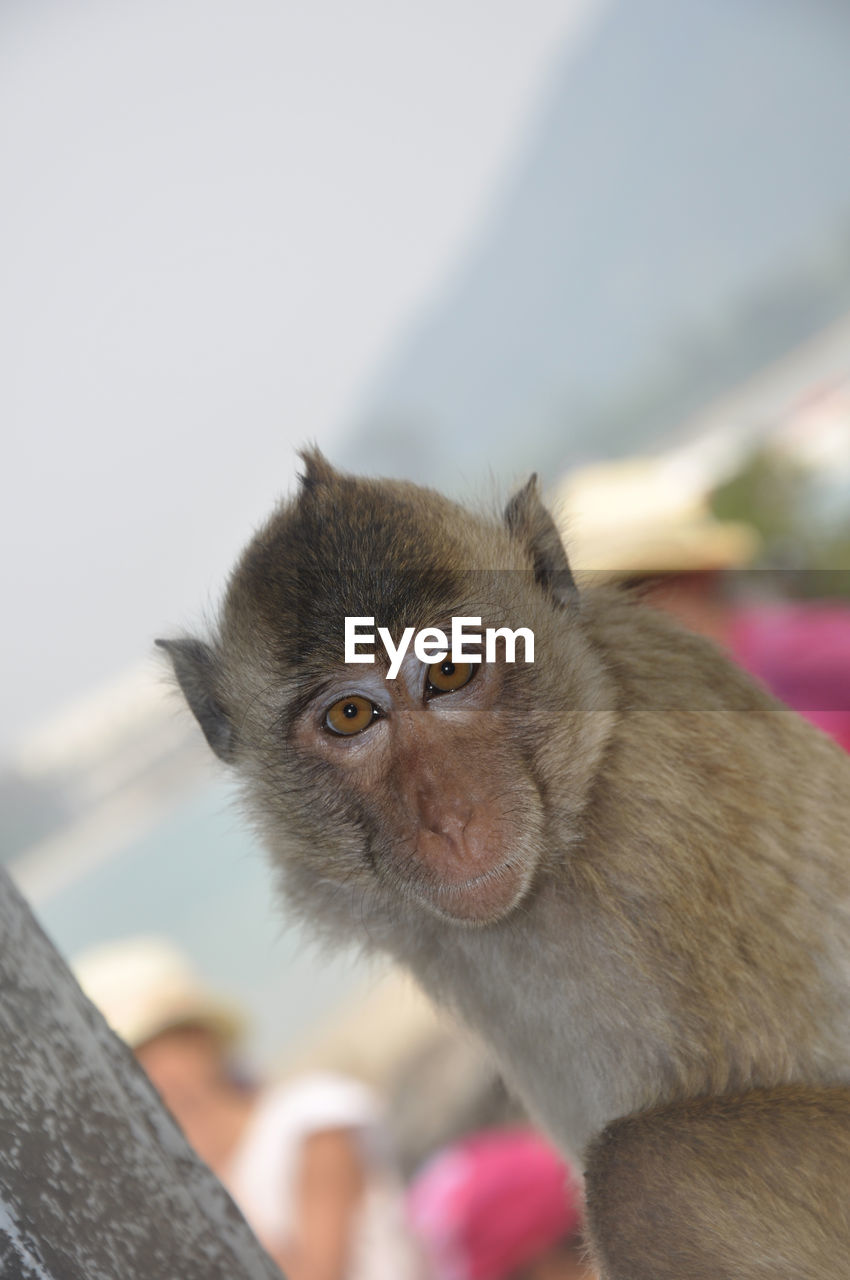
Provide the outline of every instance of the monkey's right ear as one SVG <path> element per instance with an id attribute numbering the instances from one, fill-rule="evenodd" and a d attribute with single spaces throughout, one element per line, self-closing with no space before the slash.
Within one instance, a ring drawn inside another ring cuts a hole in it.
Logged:
<path id="1" fill-rule="evenodd" d="M 232 762 L 235 752 L 235 735 L 232 723 L 214 693 L 215 661 L 210 647 L 194 637 L 174 640 L 158 639 L 154 642 L 168 653 L 179 685 L 211 748 L 218 757 L 228 763 Z"/>
<path id="2" fill-rule="evenodd" d="M 553 518 L 541 501 L 536 472 L 510 500 L 504 512 L 504 520 L 509 533 L 525 546 L 531 557 L 536 580 L 560 603 L 571 603 L 577 599 L 578 590 L 570 568 L 566 552 Z"/>

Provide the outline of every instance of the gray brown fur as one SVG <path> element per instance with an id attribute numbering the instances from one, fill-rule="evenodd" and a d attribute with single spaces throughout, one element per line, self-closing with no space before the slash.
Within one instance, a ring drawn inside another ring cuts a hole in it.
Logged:
<path id="1" fill-rule="evenodd" d="M 311 454 L 301 491 L 256 536 L 231 577 L 218 633 L 208 643 L 170 642 L 178 677 L 212 745 L 240 771 L 247 803 L 292 900 L 328 938 L 353 937 L 407 964 L 430 994 L 454 1007 L 489 1043 L 507 1080 L 557 1141 L 575 1155 L 589 1147 L 589 1206 L 598 1258 L 610 1280 L 799 1279 L 838 1280 L 850 1271 L 850 1190 L 850 796 L 850 760 L 837 746 L 750 681 L 718 649 L 623 592 L 598 587 L 575 595 L 565 557 L 533 484 L 519 493 L 499 525 L 416 486 L 342 476 Z M 452 614 L 481 614 L 487 625 L 530 625 L 537 639 L 536 662 L 507 672 L 488 716 L 506 732 L 487 745 L 486 763 L 469 758 L 477 738 L 462 738 L 471 788 L 479 772 L 513 781 L 495 788 L 506 822 L 522 830 L 523 890 L 499 918 L 460 922 L 428 909 L 385 829 L 383 814 L 398 824 L 395 775 L 353 794 L 346 774 L 300 748 L 296 727 L 306 699 L 342 663 L 342 618 L 370 614 L 389 627 L 438 625 Z M 782 1247 L 763 1252 L 786 1216 Z"/>

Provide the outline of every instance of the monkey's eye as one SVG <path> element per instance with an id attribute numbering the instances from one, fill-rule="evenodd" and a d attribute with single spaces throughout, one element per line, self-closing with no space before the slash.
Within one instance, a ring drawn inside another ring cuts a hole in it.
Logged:
<path id="1" fill-rule="evenodd" d="M 368 699 L 359 695 L 351 695 L 338 700 L 328 709 L 325 718 L 325 726 L 335 734 L 349 736 L 359 733 L 369 727 L 378 716 L 378 708 Z"/>
<path id="2" fill-rule="evenodd" d="M 453 692 L 465 686 L 472 678 L 476 669 L 476 665 L 468 662 L 455 663 L 448 657 L 442 662 L 433 664 L 428 668 L 427 681 L 427 692 L 447 693 Z"/>

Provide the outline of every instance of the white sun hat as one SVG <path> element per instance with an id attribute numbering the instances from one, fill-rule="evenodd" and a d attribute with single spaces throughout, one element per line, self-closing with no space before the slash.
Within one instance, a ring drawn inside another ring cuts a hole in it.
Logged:
<path id="1" fill-rule="evenodd" d="M 654 573 L 743 567 L 754 560 L 761 542 L 757 531 L 745 522 L 718 520 L 709 509 L 710 481 L 680 453 L 651 457 L 640 457 L 586 466 L 568 474 L 555 489 L 553 509 L 565 539 L 571 565 L 577 573 L 604 572 L 624 576 Z"/>
<path id="2" fill-rule="evenodd" d="M 77 956 L 72 965 L 77 980 L 85 993 L 100 1010 L 113 1030 L 133 1048 L 174 1027 L 200 1026 L 213 1031 L 229 1046 L 239 1039 L 245 1028 L 244 1020 L 236 1008 L 210 991 L 203 985 L 182 953 L 167 940 L 154 936 L 136 936 L 96 946 Z"/>

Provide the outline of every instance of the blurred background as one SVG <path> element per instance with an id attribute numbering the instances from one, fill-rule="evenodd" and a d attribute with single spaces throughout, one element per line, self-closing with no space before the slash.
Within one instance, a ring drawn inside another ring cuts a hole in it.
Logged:
<path id="1" fill-rule="evenodd" d="M 850 532 L 850 8 L 831 0 L 536 0 L 448 4 L 166 0 L 7 0 L 0 10 L 0 288 L 4 661 L 0 726 L 1 856 L 64 955 L 140 932 L 171 938 L 210 983 L 249 1013 L 251 1061 L 273 1075 L 305 1061 L 338 1064 L 390 1089 L 411 1132 L 410 1081 L 425 1079 L 468 1115 L 487 1113 L 493 1083 L 400 979 L 350 953 L 325 958 L 273 897 L 269 874 L 228 788 L 152 654 L 153 638 L 204 625 L 238 550 L 296 475 L 295 447 L 316 440 L 338 466 L 410 478 L 488 502 L 537 469 L 559 511 L 578 567 L 642 574 L 677 574 L 687 608 L 698 598 L 788 621 L 778 689 L 795 654 L 812 652 L 800 601 L 828 628 L 828 678 L 808 684 L 801 710 L 832 715 L 848 711 L 846 615 Z M 764 637 L 747 614 L 739 656 L 770 682 Z M 409 1132 L 410 1152 L 420 1154 L 436 1137 Z M 715 575 L 735 569 L 733 594 Z"/>

